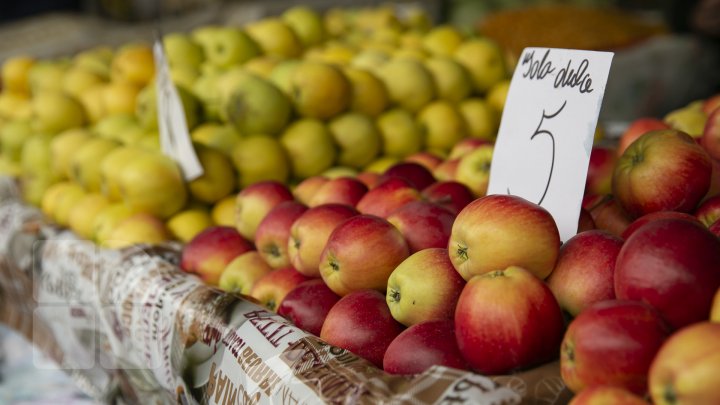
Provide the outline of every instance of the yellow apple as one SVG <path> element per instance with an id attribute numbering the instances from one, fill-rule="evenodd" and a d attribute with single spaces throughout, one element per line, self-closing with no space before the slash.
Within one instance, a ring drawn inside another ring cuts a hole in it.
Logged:
<path id="1" fill-rule="evenodd" d="M 51 164 L 53 172 L 58 178 L 68 178 L 71 171 L 71 163 L 74 156 L 83 145 L 92 138 L 92 133 L 85 128 L 73 128 L 60 133 L 53 138 L 50 145 L 51 151 Z"/>
<path id="2" fill-rule="evenodd" d="M 382 139 L 382 148 L 383 154 L 399 158 L 403 158 L 418 152 L 424 147 L 425 141 L 424 129 L 414 118 L 408 111 L 400 108 L 395 108 L 382 113 L 376 120 Z"/>
<path id="3" fill-rule="evenodd" d="M 59 91 L 43 91 L 34 95 L 32 101 L 33 123 L 38 131 L 51 133 L 55 134 L 66 129 L 83 126 L 86 120 L 85 113 L 82 105 L 76 100 L 70 96 Z"/>
<path id="4" fill-rule="evenodd" d="M 177 66 L 186 66 L 198 68 L 205 58 L 203 48 L 188 34 L 180 32 L 173 32 L 164 35 L 162 41 L 166 56 L 169 64 L 171 68 Z"/>
<path id="5" fill-rule="evenodd" d="M 9 58 L 3 62 L 0 72 L 0 77 L 2 77 L 3 87 L 3 91 L 10 91 L 28 94 L 30 92 L 30 88 L 28 78 L 30 69 L 36 61 L 33 57 L 22 55 L 18 55 Z"/>
<path id="6" fill-rule="evenodd" d="M 43 92 L 58 92 L 62 91 L 63 76 L 69 67 L 69 63 L 63 60 L 51 60 L 38 60 L 29 67 L 27 74 L 27 79 L 30 90 L 33 95 Z"/>
<path id="7" fill-rule="evenodd" d="M 467 123 L 455 104 L 444 100 L 437 100 L 426 105 L 418 114 L 417 119 L 420 124 L 425 130 L 425 142 L 426 148 L 436 150 L 448 151 L 458 142 L 467 136 Z"/>
<path id="8" fill-rule="evenodd" d="M 109 115 L 120 114 L 133 114 L 136 109 L 136 104 L 140 88 L 134 84 L 127 82 L 111 82 L 103 87 L 103 104 L 105 109 L 105 113 Z"/>
<path id="9" fill-rule="evenodd" d="M 319 13 L 306 6 L 298 5 L 290 8 L 282 13 L 281 18 L 295 33 L 305 48 L 307 48 L 321 44 L 325 38 L 325 30 L 322 19 Z"/>
<path id="10" fill-rule="evenodd" d="M 348 67 L 343 70 L 351 85 L 351 93 L 350 110 L 373 117 L 377 116 L 385 110 L 389 103 L 389 96 L 386 88 L 384 84 L 379 78 L 369 71 L 360 68 Z"/>
<path id="11" fill-rule="evenodd" d="M 378 71 L 379 76 L 383 81 L 388 90 L 391 101 L 401 107 L 411 112 L 417 112 L 435 98 L 435 84 L 432 75 L 423 64 L 414 60 L 403 58 L 396 58 L 383 65 Z"/>
<path id="12" fill-rule="evenodd" d="M 156 91 L 156 87 L 154 82 L 144 87 L 137 95 L 135 107 L 134 111 L 138 120 L 145 129 L 154 129 L 158 128 L 157 96 Z M 176 86 L 177 92 L 183 107 L 186 123 L 189 130 L 192 130 L 199 120 L 201 106 L 199 101 L 195 95 L 181 86 Z"/>
<path id="13" fill-rule="evenodd" d="M 364 171 L 381 174 L 385 172 L 389 168 L 400 161 L 399 157 L 391 156 L 380 156 L 368 164 L 364 169 Z"/>
<path id="14" fill-rule="evenodd" d="M 491 161 L 492 163 L 493 145 L 482 145 L 464 155 L 460 159 L 455 176 L 455 180 L 467 186 L 473 193 L 476 197 L 480 197 L 486 194 L 489 181 Z"/>
<path id="15" fill-rule="evenodd" d="M 213 122 L 204 122 L 195 127 L 191 132 L 191 138 L 193 142 L 213 148 L 229 155 L 235 147 L 241 138 L 240 134 L 231 126 L 226 124 L 221 124 Z"/>
<path id="16" fill-rule="evenodd" d="M 382 144 L 382 137 L 374 121 L 369 117 L 364 114 L 353 112 L 340 115 L 329 122 L 328 127 L 335 143 L 339 148 L 337 163 L 357 169 L 362 168 L 372 161 L 379 154 Z"/>
<path id="17" fill-rule="evenodd" d="M 211 217 L 207 210 L 201 209 L 188 209 L 179 212 L 169 218 L 166 224 L 172 236 L 176 239 L 182 242 L 188 242 L 199 233 L 211 226 L 213 226 L 213 222 Z"/>
<path id="18" fill-rule="evenodd" d="M 196 144 L 195 149 L 197 156 L 204 171 L 203 175 L 189 182 L 188 186 L 191 196 L 199 201 L 212 204 L 232 193 L 236 186 L 237 182 L 234 167 L 229 157 L 225 154 L 215 149 L 198 144 Z"/>
<path id="19" fill-rule="evenodd" d="M 119 182 L 119 178 L 123 168 L 131 161 L 143 155 L 148 153 L 148 151 L 139 147 L 121 146 L 113 149 L 102 158 L 99 167 L 101 187 L 100 188 L 102 193 L 111 201 L 116 202 L 122 200 L 122 193 Z"/>
<path id="20" fill-rule="evenodd" d="M 42 196 L 40 207 L 41 210 L 46 217 L 53 219 L 58 206 L 59 196 L 65 193 L 68 189 L 73 188 L 78 189 L 82 192 L 82 188 L 78 185 L 72 182 L 66 181 L 62 181 L 51 185 L 47 188 Z"/>
<path id="21" fill-rule="evenodd" d="M 82 105 L 86 115 L 87 119 L 90 123 L 94 123 L 102 119 L 106 114 L 106 108 L 104 104 L 105 98 L 105 84 L 96 84 L 83 91 L 78 100 Z"/>
<path id="22" fill-rule="evenodd" d="M 63 91 L 77 99 L 79 99 L 86 90 L 96 85 L 104 83 L 104 79 L 94 72 L 79 66 L 72 66 L 67 71 L 63 77 L 62 87 Z"/>
<path id="23" fill-rule="evenodd" d="M 111 63 L 111 77 L 113 81 L 121 81 L 128 82 L 140 88 L 146 86 L 154 76 L 155 72 L 154 58 L 152 49 L 148 44 L 142 43 L 128 43 L 119 48 L 115 53 Z"/>
<path id="24" fill-rule="evenodd" d="M 293 103 L 297 112 L 303 117 L 321 119 L 329 119 L 347 109 L 350 105 L 352 88 L 350 82 L 340 69 L 332 65 L 315 62 L 302 62 L 291 72 L 290 86 Z"/>
<path id="25" fill-rule="evenodd" d="M 235 202 L 236 196 L 233 194 L 223 198 L 215 203 L 211 211 L 211 218 L 216 225 L 225 226 L 235 226 Z"/>
<path id="26" fill-rule="evenodd" d="M 496 118 L 499 123 L 502 113 L 509 89 L 510 83 L 510 79 L 506 79 L 498 82 L 491 87 L 486 97 L 486 101 L 495 113 Z"/>
<path id="27" fill-rule="evenodd" d="M 53 218 L 56 223 L 62 226 L 68 226 L 71 212 L 84 197 L 85 197 L 86 193 L 81 187 L 75 185 L 64 188 L 55 195 L 56 200 L 53 212 Z"/>
<path id="28" fill-rule="evenodd" d="M 74 207 L 70 210 L 68 218 L 68 225 L 73 231 L 83 238 L 88 239 L 92 239 L 94 234 L 94 221 L 97 214 L 111 203 L 102 194 L 96 193 L 90 193 L 85 195 L 75 203 Z"/>
<path id="29" fill-rule="evenodd" d="M 15 119 L 30 119 L 32 116 L 32 105 L 30 96 L 28 94 L 5 90 L 6 91 L 0 92 L 0 118 L 5 118 L 10 120 Z"/>
<path id="30" fill-rule="evenodd" d="M 146 213 L 138 213 L 126 218 L 118 223 L 112 231 L 103 245 L 110 248 L 117 249 L 139 244 L 159 244 L 170 240 L 170 235 L 165 225 L 161 220 L 154 216 Z"/>
<path id="31" fill-rule="evenodd" d="M 77 53 L 72 59 L 73 66 L 92 72 L 100 77 L 104 80 L 108 80 L 110 77 L 110 68 L 114 54 L 113 49 L 107 46 L 97 46 Z"/>
<path id="32" fill-rule="evenodd" d="M 454 60 L 448 57 L 434 57 L 425 61 L 425 65 L 432 75 L 436 85 L 438 98 L 457 103 L 468 97 L 472 89 L 472 85 L 469 74 L 464 67 Z"/>
<path id="33" fill-rule="evenodd" d="M 219 288 L 227 292 L 248 295 L 256 281 L 266 274 L 273 270 L 265 261 L 257 251 L 249 251 L 238 256 L 227 265 L 221 274 L 218 284 Z"/>
<path id="34" fill-rule="evenodd" d="M 123 200 L 133 211 L 149 213 L 161 219 L 167 218 L 177 212 L 184 206 L 187 199 L 187 190 L 180 169 L 174 161 L 159 153 L 146 153 L 127 163 L 120 171 L 118 181 Z"/>
<path id="35" fill-rule="evenodd" d="M 314 119 L 302 119 L 294 122 L 288 126 L 281 136 L 280 141 L 287 152 L 290 162 L 293 176 L 297 178 L 302 179 L 316 175 L 331 167 L 336 159 L 337 153 L 333 137 L 325 124 L 321 121 Z"/>
<path id="36" fill-rule="evenodd" d="M 70 164 L 70 173 L 68 173 L 68 177 L 80 185 L 89 192 L 101 192 L 101 172 L 100 167 L 104 157 L 120 145 L 115 141 L 103 138 L 92 138 L 82 144 L 82 145 L 72 157 Z"/>
<path id="37" fill-rule="evenodd" d="M 279 18 L 269 17 L 248 24 L 245 28 L 250 37 L 259 45 L 265 55 L 275 56 L 283 58 L 291 58 L 300 56 L 303 49 L 301 41 L 289 25 Z"/>
<path id="38" fill-rule="evenodd" d="M 92 239 L 99 244 L 104 246 L 109 238 L 113 230 L 119 222 L 131 216 L 134 212 L 123 203 L 113 203 L 103 208 L 97 213 L 92 222 L 93 234 Z"/>
<path id="39" fill-rule="evenodd" d="M 506 78 L 507 73 L 502 53 L 498 45 L 488 38 L 475 38 L 464 41 L 454 52 L 454 58 L 467 69 L 470 74 L 475 91 L 481 94 L 485 94 L 495 84 Z"/>
<path id="40" fill-rule="evenodd" d="M 16 120 L 7 121 L 0 129 L 0 150 L 2 150 L 2 155 L 11 161 L 18 162 L 20 161 L 22 151 L 25 141 L 33 135 L 33 130 L 29 120 Z"/>
<path id="41" fill-rule="evenodd" d="M 483 139 L 490 141 L 494 141 L 497 135 L 499 123 L 499 117 L 493 108 L 486 101 L 481 98 L 469 98 L 459 103 L 459 110 L 467 125 L 468 133 L 468 137 Z"/>
<path id="42" fill-rule="evenodd" d="M 451 56 L 456 51 L 463 41 L 464 37 L 457 27 L 449 25 L 441 25 L 433 28 L 425 34 L 422 41 L 424 49 L 434 55 L 445 56 Z"/>

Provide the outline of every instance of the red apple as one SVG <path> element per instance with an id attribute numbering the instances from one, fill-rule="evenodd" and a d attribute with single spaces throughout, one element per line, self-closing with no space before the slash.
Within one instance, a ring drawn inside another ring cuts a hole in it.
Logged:
<path id="1" fill-rule="evenodd" d="M 252 244 L 243 238 L 234 228 L 225 226 L 214 226 L 206 229 L 198 234 L 183 247 L 180 267 L 186 272 L 198 274 L 205 282 L 211 285 L 217 285 L 221 274 L 227 265 L 236 257 L 243 253 L 253 250 Z"/>
<path id="2" fill-rule="evenodd" d="M 685 327 L 673 334 L 662 346 L 652 362 L 649 373 L 649 389 L 654 405 L 699 404 L 720 404 L 720 374 L 718 370 L 720 363 L 720 323 L 702 322 Z"/>
<path id="3" fill-rule="evenodd" d="M 411 254 L 427 248 L 443 248 L 447 247 L 453 224 L 456 216 L 448 210 L 439 205 L 427 201 L 419 200 L 408 203 L 397 209 L 387 217 L 387 220 L 400 230 L 408 245 Z"/>
<path id="4" fill-rule="evenodd" d="M 635 231 L 625 242 L 617 258 L 615 272 L 615 293 L 618 298 L 645 301 L 659 310 L 673 327 L 678 328 L 691 323 L 708 319 L 713 297 L 720 284 L 720 239 L 698 223 L 680 219 L 662 219 L 649 222 Z"/>
<path id="5" fill-rule="evenodd" d="M 293 201 L 285 201 L 275 206 L 265 217 L 258 226 L 256 233 L 255 240 L 256 248 L 263 258 L 271 267 L 276 269 L 290 266 L 290 261 L 288 250 L 288 243 L 292 225 L 307 209 L 306 205 Z"/>
<path id="6" fill-rule="evenodd" d="M 720 237 L 720 219 L 718 219 L 712 224 L 708 227 L 708 230 L 712 233 L 719 237 Z"/>
<path id="7" fill-rule="evenodd" d="M 658 211 L 644 215 L 638 218 L 629 225 L 621 234 L 622 239 L 626 240 L 638 229 L 647 223 L 655 220 L 664 219 L 671 219 L 671 218 L 690 221 L 696 223 L 700 223 L 696 218 L 689 214 L 675 211 Z"/>
<path id="8" fill-rule="evenodd" d="M 454 266 L 466 281 L 473 276 L 512 266 L 520 266 L 531 272 L 541 279 L 546 278 L 554 268 L 559 252 L 560 242 L 559 231 L 550 213 L 542 207 L 517 196 L 507 195 L 491 195 L 477 199 L 466 206 L 458 215 L 453 226 L 448 248 Z"/>
<path id="9" fill-rule="evenodd" d="M 412 326 L 400 333 L 389 345 L 384 355 L 383 364 L 384 371 L 391 374 L 411 375 L 423 373 L 431 367 L 437 365 L 464 370 L 468 367 L 459 350 L 455 336 L 453 320 L 437 320 L 419 323 Z"/>
<path id="10" fill-rule="evenodd" d="M 562 309 L 574 317 L 587 307 L 596 302 L 615 298 L 613 277 L 616 258 L 623 244 L 623 240 L 605 231 L 599 230 L 590 230 L 576 235 L 564 243 L 560 249 L 560 253 L 557 264 L 547 280 L 548 285 L 553 292 Z"/>
<path id="11" fill-rule="evenodd" d="M 409 162 L 401 162 L 395 164 L 387 169 L 382 175 L 380 179 L 381 182 L 392 178 L 401 178 L 408 181 L 416 190 L 422 190 L 435 182 L 436 180 L 429 169 L 417 163 Z"/>
<path id="12" fill-rule="evenodd" d="M 652 212 L 666 210 L 692 212 L 709 189 L 712 170 L 711 161 L 707 153 L 688 134 L 675 130 L 662 130 L 647 132 L 629 146 L 618 160 L 613 175 L 613 194 L 625 211 L 633 218 Z"/>
<path id="13" fill-rule="evenodd" d="M 598 229 L 605 230 L 617 236 L 621 236 L 622 234 L 632 221 L 622 208 L 615 198 L 611 195 L 599 196 L 588 201 L 588 209 L 597 230 Z"/>
<path id="14" fill-rule="evenodd" d="M 494 271 L 472 278 L 463 289 L 457 304 L 454 320 L 456 336 L 461 353 L 472 369 L 486 375 L 503 374 L 544 363 L 557 357 L 564 330 L 564 324 L 562 312 L 555 298 L 547 285 L 530 272 L 515 265 L 506 269 Z"/>
<path id="15" fill-rule="evenodd" d="M 288 188 L 282 183 L 275 181 L 263 181 L 250 185 L 239 192 L 236 198 L 236 227 L 239 233 L 248 240 L 254 241 L 257 228 L 268 212 L 278 204 L 285 201 L 291 201 L 295 198 Z"/>
<path id="16" fill-rule="evenodd" d="M 364 195 L 357 204 L 356 207 L 361 213 L 385 218 L 398 208 L 410 202 L 420 199 L 420 194 L 407 180 L 395 177 L 383 181 Z"/>
<path id="17" fill-rule="evenodd" d="M 402 330 L 402 325 L 393 319 L 385 302 L 384 294 L 374 290 L 360 290 L 349 294 L 340 299 L 331 309 L 327 315 L 320 334 L 321 339 L 330 344 L 347 350 L 369 361 L 378 367 L 382 367 L 383 359 L 388 346 Z"/>
<path id="18" fill-rule="evenodd" d="M 455 159 L 448 159 L 444 161 L 437 166 L 433 170 L 433 176 L 439 181 L 450 181 L 455 180 L 456 175 L 459 164 L 461 159 L 459 157 Z"/>
<path id="19" fill-rule="evenodd" d="M 455 144 L 448 155 L 448 159 L 455 159 L 460 158 L 481 146 L 486 145 L 493 145 L 493 142 L 484 139 L 476 138 L 465 138 Z"/>
<path id="20" fill-rule="evenodd" d="M 596 226 L 591 214 L 587 209 L 581 208 L 579 216 L 578 225 L 578 233 L 590 230 L 596 229 Z"/>
<path id="21" fill-rule="evenodd" d="M 327 315 L 330 310 L 340 298 L 338 295 L 331 291 L 321 279 L 311 279 L 296 285 L 284 298 L 281 302 L 277 310 L 278 314 L 285 317 L 298 327 L 316 336 L 320 335 L 322 326 Z"/>
<path id="22" fill-rule="evenodd" d="M 381 175 L 375 172 L 364 171 L 360 173 L 355 177 L 359 180 L 364 184 L 365 184 L 368 189 L 372 189 L 379 183 Z"/>
<path id="23" fill-rule="evenodd" d="M 454 313 L 458 298 L 465 284 L 464 280 L 455 270 L 449 259 L 447 250 L 443 248 L 430 248 L 414 253 L 397 266 L 388 279 L 386 297 L 387 303 L 394 318 L 407 327 L 421 322 L 444 319 L 449 320 L 453 319 Z"/>
<path id="24" fill-rule="evenodd" d="M 309 209 L 302 214 L 292 225 L 288 242 L 288 253 L 291 263 L 298 272 L 313 277 L 319 277 L 320 257 L 330 235 L 335 228 L 346 219 L 359 214 L 353 207 L 342 204 L 324 204 Z"/>
<path id="25" fill-rule="evenodd" d="M 576 393 L 587 387 L 595 385 L 609 385 L 624 388 L 638 395 L 644 394 L 647 389 L 647 373 L 655 354 L 672 331 L 659 312 L 642 301 L 609 300 L 595 303 L 579 314 L 569 325 L 562 342 L 560 362 L 561 377 L 569 389 Z"/>
<path id="26" fill-rule="evenodd" d="M 329 179 L 324 176 L 318 175 L 316 176 L 312 176 L 305 179 L 298 183 L 292 191 L 293 194 L 296 200 L 308 206 L 312 198 L 323 184 L 325 184 Z"/>
<path id="27" fill-rule="evenodd" d="M 717 109 L 709 115 L 702 134 L 700 138 L 700 143 L 702 146 L 713 159 L 720 160 L 720 109 Z"/>
<path id="28" fill-rule="evenodd" d="M 343 204 L 354 207 L 367 192 L 368 188 L 364 183 L 357 179 L 349 177 L 339 177 L 328 181 L 320 187 L 310 201 L 309 206 L 314 207 L 319 205 L 332 203 Z"/>
<path id="29" fill-rule="evenodd" d="M 455 181 L 438 181 L 421 191 L 421 196 L 426 200 L 442 206 L 446 208 L 456 215 L 468 204 L 474 200 L 475 198 L 471 190 L 463 184 Z"/>
<path id="30" fill-rule="evenodd" d="M 593 146 L 590 156 L 585 189 L 585 193 L 598 194 L 602 195 L 611 193 L 612 177 L 613 171 L 617 157 L 615 149 L 602 146 Z"/>
<path id="31" fill-rule="evenodd" d="M 704 199 L 706 199 L 716 195 L 720 195 L 720 160 L 712 159 L 712 168 L 711 183 L 708 191 Z"/>
<path id="32" fill-rule="evenodd" d="M 720 107 L 720 94 L 716 94 L 710 97 L 709 97 L 703 101 L 702 109 L 705 114 L 709 116 Z"/>
<path id="33" fill-rule="evenodd" d="M 707 227 L 708 227 L 720 218 L 720 194 L 714 196 L 709 198 L 701 203 L 695 211 L 695 215 L 700 222 Z"/>
<path id="34" fill-rule="evenodd" d="M 661 120 L 656 118 L 649 118 L 645 117 L 643 118 L 639 118 L 633 121 L 621 136 L 616 150 L 617 156 L 621 156 L 624 152 L 626 148 L 642 135 L 653 130 L 659 130 L 670 129 L 669 125 Z"/>
<path id="35" fill-rule="evenodd" d="M 409 248 L 401 233 L 388 221 L 372 215 L 359 215 L 347 219 L 335 228 L 329 237 L 320 259 L 320 273 L 323 279 L 336 294 L 343 296 L 353 291 L 372 289 L 385 292 L 388 279 L 393 270 L 404 260 L 409 256 Z"/>
<path id="36" fill-rule="evenodd" d="M 274 270 L 266 274 L 256 281 L 251 290 L 249 295 L 257 300 L 264 306 L 273 311 L 275 311 L 287 294 L 299 284 L 305 281 L 309 280 L 309 278 L 299 273 L 294 269 L 290 267 Z"/>
<path id="37" fill-rule="evenodd" d="M 582 389 L 576 396 L 574 396 L 568 405 L 649 405 L 649 403 L 642 398 L 623 388 L 606 385 L 597 385 Z"/>
<path id="38" fill-rule="evenodd" d="M 256 250 L 252 250 L 239 255 L 226 266 L 221 275 L 218 282 L 218 287 L 224 291 L 238 294 L 249 295 L 255 282 L 263 276 L 273 270 Z"/>
<path id="39" fill-rule="evenodd" d="M 423 166 L 428 170 L 432 171 L 444 160 L 435 154 L 425 151 L 414 153 L 404 158 L 404 162 L 410 162 L 419 164 Z"/>

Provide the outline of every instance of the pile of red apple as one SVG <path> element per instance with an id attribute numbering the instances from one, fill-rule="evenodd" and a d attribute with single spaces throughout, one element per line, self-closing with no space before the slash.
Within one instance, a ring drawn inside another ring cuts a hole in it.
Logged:
<path id="1" fill-rule="evenodd" d="M 201 233 L 184 247 L 182 267 L 211 284 L 252 298 L 331 344 L 348 349 L 392 374 L 415 374 L 437 364 L 491 375 L 508 374 L 559 359 L 562 379 L 576 395 L 573 403 L 634 404 L 720 404 L 720 322 L 720 298 L 720 97 L 706 100 L 709 118 L 702 137 L 694 138 L 656 119 L 641 119 L 632 124 L 616 149 L 594 147 L 577 235 L 561 244 L 556 222 L 545 209 L 514 195 L 488 195 L 476 199 L 468 187 L 453 181 L 436 181 L 431 171 L 420 163 L 398 163 L 381 175 L 329 179 L 317 177 L 307 179 L 291 190 L 278 182 L 261 182 L 243 189 L 237 196 L 236 227 L 213 227 Z"/>

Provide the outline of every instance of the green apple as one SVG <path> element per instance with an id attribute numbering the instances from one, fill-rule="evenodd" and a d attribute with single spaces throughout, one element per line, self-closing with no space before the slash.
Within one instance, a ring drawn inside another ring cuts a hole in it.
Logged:
<path id="1" fill-rule="evenodd" d="M 175 32 L 164 35 L 162 40 L 166 56 L 169 64 L 171 68 L 177 66 L 186 66 L 198 68 L 205 58 L 203 48 L 188 34 L 180 32 Z"/>
<path id="2" fill-rule="evenodd" d="M 294 70 L 302 63 L 296 59 L 288 59 L 279 62 L 278 64 L 274 66 L 270 75 L 270 81 L 274 83 L 279 88 L 290 98 L 292 95 L 292 77 Z"/>
<path id="3" fill-rule="evenodd" d="M 424 147 L 425 141 L 425 136 L 423 127 L 417 122 L 411 113 L 406 110 L 399 108 L 395 108 L 382 113 L 376 120 L 382 139 L 382 150 L 384 155 L 391 156 L 398 158 L 403 158 L 418 152 Z"/>
<path id="4" fill-rule="evenodd" d="M 280 140 L 289 157 L 293 176 L 300 179 L 318 175 L 332 166 L 336 159 L 337 153 L 332 135 L 325 124 L 321 121 L 313 119 L 301 119 L 290 124 L 282 134 Z"/>
<path id="5" fill-rule="evenodd" d="M 94 138 L 86 141 L 82 145 L 71 158 L 69 178 L 79 184 L 86 190 L 90 192 L 101 192 L 101 165 L 104 157 L 120 146 L 118 142 L 109 139 L 101 138 Z"/>
<path id="6" fill-rule="evenodd" d="M 395 58 L 382 66 L 378 71 L 379 76 L 383 81 L 388 90 L 391 101 L 401 107 L 411 112 L 417 112 L 434 99 L 436 94 L 435 83 L 432 75 L 424 65 L 417 61 L 405 58 Z"/>
<path id="7" fill-rule="evenodd" d="M 497 44 L 488 38 L 474 38 L 465 41 L 456 49 L 453 55 L 455 59 L 467 69 L 471 77 L 474 90 L 483 95 L 496 84 L 506 78 L 507 73 L 502 52 Z"/>
<path id="8" fill-rule="evenodd" d="M 211 64 L 221 68 L 228 68 L 242 64 L 247 61 L 260 54 L 260 50 L 258 44 L 244 31 L 237 28 L 236 27 L 214 27 L 206 36 L 201 44 L 208 62 Z"/>
<path id="9" fill-rule="evenodd" d="M 240 140 L 241 136 L 233 127 L 227 124 L 223 124 L 212 122 L 205 122 L 195 127 L 190 134 L 193 142 L 213 148 L 222 152 L 227 155 L 231 155 L 232 151 Z"/>
<path id="10" fill-rule="evenodd" d="M 337 162 L 341 165 L 359 169 L 364 167 L 374 159 L 379 154 L 382 144 L 382 137 L 379 130 L 372 119 L 364 114 L 354 112 L 350 112 L 341 115 L 333 119 L 328 125 L 329 130 L 340 150 L 339 151 Z"/>
<path id="11" fill-rule="evenodd" d="M 50 60 L 38 60 L 30 66 L 27 73 L 27 79 L 31 94 L 35 95 L 42 92 L 58 92 L 62 91 L 63 78 L 70 65 L 66 60 Z"/>
<path id="12" fill-rule="evenodd" d="M 98 46 L 96 47 L 84 50 L 76 54 L 72 59 L 73 66 L 92 72 L 104 80 L 108 80 L 110 76 L 110 67 L 114 53 L 112 48 L 105 46 Z"/>
<path id="13" fill-rule="evenodd" d="M 122 132 L 131 128 L 140 128 L 140 125 L 136 117 L 133 114 L 121 113 L 119 114 L 112 114 L 102 118 L 92 126 L 92 132 L 96 135 L 103 138 L 119 141 L 119 137 Z"/>
<path id="14" fill-rule="evenodd" d="M 290 172 L 290 166 L 288 157 L 286 152 L 279 140 L 273 137 L 263 135 L 259 135 L 241 139 L 233 150 L 232 155 L 233 163 L 238 172 L 238 180 L 240 188 L 244 188 L 259 181 L 272 180 L 283 182 L 288 180 Z"/>
<path id="15" fill-rule="evenodd" d="M 326 36 L 325 29 L 322 19 L 319 13 L 306 6 L 298 5 L 290 8 L 282 13 L 281 18 L 293 31 L 297 36 L 305 48 L 307 48 L 319 45 L 323 42 Z"/>
<path id="16" fill-rule="evenodd" d="M 299 57 L 302 53 L 303 47 L 301 41 L 289 25 L 279 18 L 266 18 L 250 23 L 245 27 L 247 33 L 259 46 L 263 54 L 283 58 L 288 58 Z"/>
<path id="17" fill-rule="evenodd" d="M 435 57 L 425 61 L 425 65 L 432 75 L 436 85 L 438 98 L 457 103 L 468 97 L 472 90 L 472 85 L 469 74 L 465 68 L 456 61 L 448 57 Z"/>
<path id="18" fill-rule="evenodd" d="M 33 134 L 33 131 L 30 120 L 10 120 L 4 124 L 0 130 L 0 148 L 4 157 L 13 162 L 19 162 L 20 160 L 24 142 Z"/>

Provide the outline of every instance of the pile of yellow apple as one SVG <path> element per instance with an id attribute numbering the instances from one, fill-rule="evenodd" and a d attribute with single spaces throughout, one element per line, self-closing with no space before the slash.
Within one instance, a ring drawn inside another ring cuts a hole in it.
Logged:
<path id="1" fill-rule="evenodd" d="M 18 176 L 25 201 L 39 206 L 52 221 L 104 246 L 117 247 L 139 242 L 157 243 L 173 238 L 185 242 L 210 225 L 233 225 L 235 193 L 252 184 L 269 179 L 291 185 L 312 176 L 352 176 L 365 172 L 381 173 L 394 163 L 408 158 L 446 160 L 436 175 L 440 179 L 454 178 L 460 160 L 448 152 L 464 138 L 493 141 L 508 88 L 508 70 L 501 50 L 490 39 L 470 36 L 449 25 L 432 27 L 426 14 L 419 9 L 399 14 L 394 8 L 332 9 L 323 14 L 299 6 L 241 27 L 203 26 L 188 32 L 169 33 L 162 38 L 173 81 L 181 98 L 191 139 L 205 175 L 192 181 L 185 181 L 177 163 L 160 153 L 156 103 L 155 64 L 150 43 L 132 43 L 113 49 L 105 46 L 89 49 L 66 58 L 44 60 L 19 55 L 2 62 L 0 102 L 0 174 Z M 488 171 L 492 148 L 487 148 L 467 172 L 463 180 L 481 196 L 484 185 L 472 178 L 478 167 Z"/>

